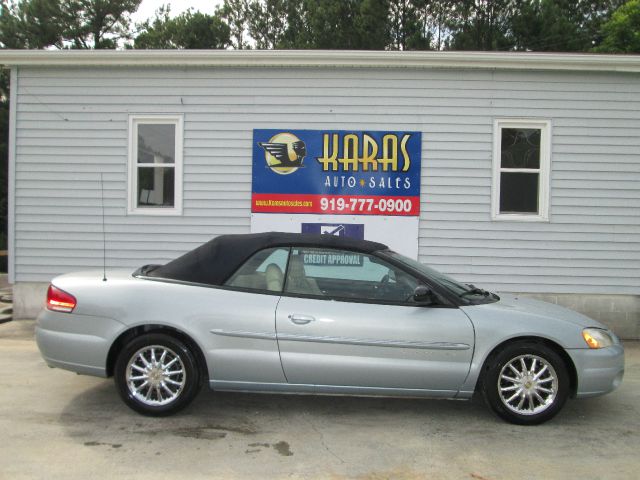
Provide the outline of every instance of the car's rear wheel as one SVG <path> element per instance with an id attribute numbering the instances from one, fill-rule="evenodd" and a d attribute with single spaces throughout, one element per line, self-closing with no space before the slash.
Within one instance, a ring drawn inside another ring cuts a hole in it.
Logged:
<path id="1" fill-rule="evenodd" d="M 156 416 L 170 415 L 187 406 L 197 394 L 201 383 L 199 369 L 194 355 L 185 343 L 166 334 L 154 333 L 136 337 L 125 346 L 118 356 L 114 371 L 115 382 L 122 398 L 129 407 L 142 414 Z"/>
<path id="2" fill-rule="evenodd" d="M 540 424 L 550 419 L 560 411 L 569 396 L 569 377 L 565 363 L 557 353 L 542 343 L 524 342 L 509 345 L 496 355 L 489 365 L 483 380 L 483 391 L 485 399 L 494 412 L 509 422 L 524 425 Z"/>

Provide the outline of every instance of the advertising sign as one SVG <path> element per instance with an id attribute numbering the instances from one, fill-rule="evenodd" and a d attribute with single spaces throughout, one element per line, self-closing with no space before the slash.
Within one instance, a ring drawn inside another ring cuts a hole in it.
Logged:
<path id="1" fill-rule="evenodd" d="M 254 130 L 252 213 L 277 213 L 412 216 L 419 215 L 420 203 L 421 132 L 368 132 L 300 130 Z"/>
<path id="2" fill-rule="evenodd" d="M 335 235 L 383 242 L 399 252 L 417 258 L 418 217 L 420 212 L 421 151 L 422 145 L 421 132 L 384 131 L 296 130 L 255 129 L 253 133 L 252 218 L 252 232 L 279 231 Z"/>

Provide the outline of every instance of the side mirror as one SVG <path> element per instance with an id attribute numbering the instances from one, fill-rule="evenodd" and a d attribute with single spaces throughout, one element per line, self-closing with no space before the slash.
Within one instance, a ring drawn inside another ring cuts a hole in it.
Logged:
<path id="1" fill-rule="evenodd" d="M 425 303 L 429 303 L 433 302 L 433 292 L 428 286 L 424 285 L 419 285 L 414 289 L 413 297 L 416 302 Z"/>

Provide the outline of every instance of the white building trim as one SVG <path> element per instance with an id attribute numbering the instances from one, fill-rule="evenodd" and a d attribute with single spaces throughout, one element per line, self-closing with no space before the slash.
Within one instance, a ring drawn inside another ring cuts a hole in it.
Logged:
<path id="1" fill-rule="evenodd" d="M 592 71 L 640 72 L 640 55 L 620 55 L 490 52 L 408 52 L 384 51 L 256 50 L 101 50 L 84 51 L 80 50 L 48 51 L 38 50 L 1 50 L 0 55 L 0 64 L 12 66 L 196 66 L 219 67 L 319 67 L 384 68 L 443 68 L 521 70 Z"/>
<path id="2" fill-rule="evenodd" d="M 7 261 L 8 275 L 8 281 L 13 284 L 15 281 L 15 260 L 16 256 L 15 241 L 15 220 L 16 188 L 15 176 L 16 168 L 16 153 L 17 109 L 14 107 L 17 105 L 18 81 L 18 68 L 12 68 L 10 75 L 10 101 L 9 124 L 8 149 L 8 204 L 7 221 L 8 225 L 7 236 L 8 262 Z"/>
<path id="3" fill-rule="evenodd" d="M 183 115 L 178 114 L 172 115 L 131 114 L 129 118 L 128 163 L 128 215 L 181 215 L 183 200 L 183 150 L 184 124 Z M 137 154 L 138 146 L 137 127 L 141 124 L 170 124 L 175 125 L 175 163 L 160 165 L 174 168 L 174 207 L 139 207 L 137 199 L 138 186 L 137 182 L 138 174 Z"/>

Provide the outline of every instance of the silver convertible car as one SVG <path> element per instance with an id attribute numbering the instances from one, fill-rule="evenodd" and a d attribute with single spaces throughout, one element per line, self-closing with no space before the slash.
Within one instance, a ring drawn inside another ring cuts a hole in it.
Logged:
<path id="1" fill-rule="evenodd" d="M 149 264 L 135 271 L 108 271 L 105 278 L 102 271 L 66 274 L 54 279 L 48 290 L 46 305 L 37 319 L 36 338 L 42 355 L 50 366 L 103 377 L 112 377 L 125 404 L 145 415 L 168 415 L 188 405 L 205 382 L 212 390 L 290 393 L 370 395 L 469 399 L 478 391 L 497 415 L 516 424 L 538 424 L 555 416 L 569 397 L 588 397 L 608 393 L 620 385 L 624 370 L 624 351 L 617 337 L 602 324 L 575 312 L 554 305 L 515 296 L 496 294 L 456 281 L 378 243 L 324 235 L 267 233 L 220 236 L 163 266 Z"/>

